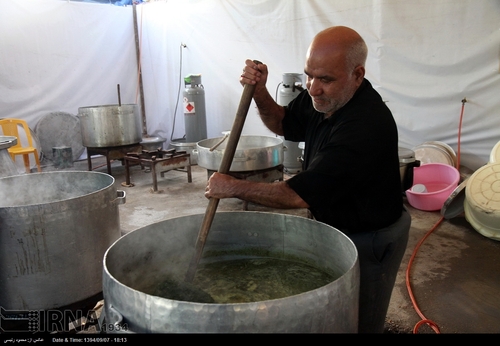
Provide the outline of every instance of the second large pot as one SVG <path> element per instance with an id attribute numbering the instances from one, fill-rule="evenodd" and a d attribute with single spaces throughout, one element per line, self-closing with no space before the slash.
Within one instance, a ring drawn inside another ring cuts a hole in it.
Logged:
<path id="1" fill-rule="evenodd" d="M 37 173 L 0 178 L 0 306 L 8 310 L 42 310 L 59 308 L 74 304 L 95 296 L 102 292 L 102 259 L 107 248 L 121 236 L 118 205 L 125 202 L 125 192 L 116 190 L 113 177 L 104 173 L 68 171 Z"/>
<path id="2" fill-rule="evenodd" d="M 240 137 L 232 163 L 230 167 L 230 172 L 244 172 L 271 168 L 282 164 L 284 159 L 284 151 L 283 140 L 277 137 L 265 136 L 244 135 Z M 202 140 L 197 143 L 198 159 L 198 165 L 209 170 L 218 171 L 228 139 L 220 143 L 224 139 L 222 137 L 208 139 Z"/>
<path id="3" fill-rule="evenodd" d="M 306 218 L 289 215 L 257 212 L 223 212 L 216 213 L 200 264 L 217 258 L 247 256 L 269 257 L 300 261 L 321 269 L 337 273 L 336 279 L 319 288 L 283 298 L 244 303 L 219 304 L 213 303 L 200 303 L 162 298 L 148 293 L 147 287 L 160 283 L 167 276 L 183 281 L 194 252 L 194 245 L 204 215 L 199 214 L 165 220 L 131 232 L 122 237 L 109 248 L 105 255 L 103 278 L 104 309 L 106 324 L 117 331 L 164 333 L 192 333 L 270 333 L 331 332 L 348 333 L 357 332 L 359 295 L 359 267 L 356 247 L 348 237 L 331 226 Z"/>
<path id="4" fill-rule="evenodd" d="M 108 105 L 85 107 L 78 108 L 78 115 L 80 122 L 82 137 L 83 146 L 93 148 L 123 146 L 140 143 L 142 139 L 142 127 L 138 107 L 134 104 L 127 104 L 123 105 Z"/>

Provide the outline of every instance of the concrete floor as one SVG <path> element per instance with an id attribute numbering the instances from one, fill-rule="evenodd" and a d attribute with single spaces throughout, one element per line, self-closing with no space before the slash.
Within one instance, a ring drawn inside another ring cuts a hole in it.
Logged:
<path id="1" fill-rule="evenodd" d="M 442 222 L 423 242 L 415 256 L 411 267 L 409 283 L 418 307 L 425 317 L 437 324 L 441 333 L 500 333 L 500 243 L 485 237 L 476 232 L 462 215 Z M 162 177 L 158 174 L 158 189 L 162 192 L 152 193 L 152 176 L 137 166 L 131 167 L 131 181 L 134 187 L 128 187 L 121 185 L 126 182 L 125 168 L 119 160 L 112 163 L 112 173 L 117 189 L 126 191 L 126 203 L 119 206 L 122 235 L 152 223 L 185 215 L 205 213 L 208 201 L 203 195 L 207 179 L 207 170 L 196 165 L 192 165 L 192 183 L 188 182 L 186 173 L 179 171 L 169 171 Z M 421 319 L 411 301 L 405 277 L 409 262 L 416 247 L 441 218 L 440 212 L 426 212 L 417 210 L 406 204 L 413 218 L 408 247 L 402 263 L 387 315 L 386 333 L 412 333 L 414 328 Z M 285 213 L 307 217 L 307 210 L 277 210 L 250 203 L 247 207 L 249 211 L 264 211 Z M 242 210 L 245 203 L 236 199 L 220 200 L 218 211 Z M 107 172 L 104 157 L 96 157 L 92 159 L 94 171 Z M 87 170 L 87 161 L 74 162 L 70 170 Z M 418 333 L 436 333 L 429 326 L 423 325 L 418 329 Z M 58 170 L 49 163 L 44 165 L 43 170 Z"/>

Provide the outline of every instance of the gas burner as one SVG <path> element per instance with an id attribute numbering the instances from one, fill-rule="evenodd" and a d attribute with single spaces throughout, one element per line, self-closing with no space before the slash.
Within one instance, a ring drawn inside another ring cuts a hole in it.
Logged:
<path id="1" fill-rule="evenodd" d="M 153 180 L 153 185 L 151 192 L 156 193 L 160 193 L 164 190 L 158 190 L 157 181 L 157 170 L 164 178 L 164 173 L 171 170 L 174 170 L 186 172 L 188 176 L 188 183 L 192 182 L 190 155 L 184 151 L 177 151 L 174 149 L 165 150 L 161 149 L 155 150 L 143 150 L 140 152 L 128 152 L 124 158 L 126 171 L 126 182 L 121 184 L 124 186 L 131 187 L 135 185 L 130 182 L 130 166 L 136 165 L 140 165 L 142 170 L 146 167 L 151 171 Z"/>

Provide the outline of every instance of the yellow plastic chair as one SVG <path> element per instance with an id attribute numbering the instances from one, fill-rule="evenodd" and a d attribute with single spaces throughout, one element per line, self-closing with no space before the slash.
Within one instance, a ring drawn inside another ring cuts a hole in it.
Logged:
<path id="1" fill-rule="evenodd" d="M 29 154 L 33 154 L 35 158 L 38 172 L 42 172 L 41 168 L 38 151 L 33 145 L 33 142 L 30 130 L 27 124 L 24 120 L 11 118 L 7 118 L 3 119 L 0 119 L 0 125 L 2 128 L 4 136 L 15 136 L 17 139 L 17 144 L 8 148 L 8 151 L 12 159 L 15 161 L 15 157 L 18 155 L 22 155 L 23 157 L 25 168 L 27 173 L 31 173 L 29 158 Z M 28 141 L 28 146 L 22 146 L 21 139 L 19 135 L 19 125 L 23 128 L 26 134 L 26 137 Z"/>

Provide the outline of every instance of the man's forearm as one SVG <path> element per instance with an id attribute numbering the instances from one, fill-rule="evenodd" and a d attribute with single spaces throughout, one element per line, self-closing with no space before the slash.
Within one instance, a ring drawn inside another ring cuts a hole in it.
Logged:
<path id="1" fill-rule="evenodd" d="M 263 205 L 268 207 L 285 209 L 308 208 L 308 204 L 293 190 L 289 187 L 287 183 L 282 181 L 273 183 L 262 183 L 244 180 L 236 180 L 232 189 L 232 193 L 234 197 L 247 201 Z"/>

